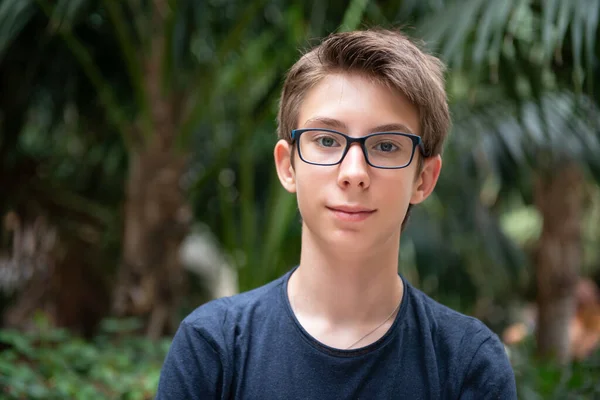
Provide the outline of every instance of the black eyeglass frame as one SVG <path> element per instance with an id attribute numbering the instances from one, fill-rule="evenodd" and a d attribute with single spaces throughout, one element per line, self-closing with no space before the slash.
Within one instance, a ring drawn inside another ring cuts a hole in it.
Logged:
<path id="1" fill-rule="evenodd" d="M 302 161 L 308 164 L 322 166 L 331 166 L 339 164 L 343 161 L 350 147 L 354 143 L 359 143 L 367 164 L 375 168 L 384 169 L 400 169 L 408 167 L 413 161 L 415 150 L 418 146 L 422 155 L 426 158 L 429 156 L 425 150 L 423 142 L 420 136 L 413 134 L 401 132 L 377 132 L 361 137 L 352 137 L 335 130 L 323 128 L 305 128 L 303 129 L 296 129 L 291 131 L 292 143 L 296 141 L 296 146 L 300 157 Z M 367 149 L 366 148 L 366 140 L 374 136 L 385 135 L 390 135 L 390 134 L 407 137 L 407 138 L 411 139 L 413 146 L 411 152 L 411 156 L 408 162 L 404 166 L 387 167 L 375 165 L 370 162 Z M 300 147 L 300 136 L 305 132 L 309 132 L 311 131 L 317 131 L 334 133 L 340 135 L 346 139 L 346 146 L 338 162 L 334 163 L 326 163 L 326 164 L 307 161 L 302 155 Z"/>

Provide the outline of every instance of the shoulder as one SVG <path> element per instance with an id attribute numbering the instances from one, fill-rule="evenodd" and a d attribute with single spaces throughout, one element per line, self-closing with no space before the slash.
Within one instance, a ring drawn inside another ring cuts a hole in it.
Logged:
<path id="1" fill-rule="evenodd" d="M 234 350 L 237 346 L 245 349 L 243 340 L 249 336 L 249 332 L 262 322 L 268 311 L 268 306 L 272 307 L 282 297 L 280 293 L 283 277 L 257 289 L 233 296 L 214 300 L 202 305 L 189 314 L 181 323 L 174 337 L 161 371 L 157 399 L 198 399 L 201 392 L 203 398 L 230 398 L 229 392 L 234 373 Z"/>
<path id="2" fill-rule="evenodd" d="M 491 337 L 496 336 L 484 323 L 475 318 L 456 311 L 438 302 L 416 288 L 407 283 L 408 300 L 415 317 L 420 325 L 426 326 L 433 337 L 447 341 L 456 342 L 468 338 L 470 342 L 477 339 L 480 343 Z"/>
<path id="3" fill-rule="evenodd" d="M 446 365 L 447 370 L 448 384 L 461 394 L 462 398 L 490 398 L 511 399 L 516 398 L 514 374 L 504 347 L 498 336 L 481 321 L 473 317 L 465 315 L 439 303 L 414 287 L 409 287 L 409 298 L 415 319 L 423 334 L 429 339 L 432 346 L 435 350 L 437 360 Z"/>
<path id="4" fill-rule="evenodd" d="M 479 338 L 480 341 L 485 341 L 488 337 L 496 335 L 485 324 L 476 318 L 463 314 L 440 303 L 410 284 L 406 283 L 408 299 L 415 318 L 422 324 L 428 326 L 433 336 L 446 338 L 448 340 L 456 340 L 467 335 L 471 340 Z"/>
<path id="5" fill-rule="evenodd" d="M 285 276 L 258 288 L 232 296 L 216 299 L 206 303 L 200 306 L 184 318 L 182 324 L 196 331 L 206 339 L 217 338 L 229 332 L 234 328 L 251 322 L 252 318 L 259 317 L 261 313 L 266 313 L 270 307 L 281 299 L 281 295 L 280 290 L 285 281 Z"/>

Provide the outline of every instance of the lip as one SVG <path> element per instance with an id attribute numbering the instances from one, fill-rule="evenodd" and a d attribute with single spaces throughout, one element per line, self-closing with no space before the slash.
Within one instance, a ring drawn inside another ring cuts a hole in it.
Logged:
<path id="1" fill-rule="evenodd" d="M 347 213 L 371 213 L 375 211 L 375 210 L 359 206 L 347 205 L 342 205 L 338 206 L 328 206 L 326 207 L 334 211 L 339 211 Z"/>
<path id="2" fill-rule="evenodd" d="M 327 206 L 328 209 L 339 219 L 346 221 L 352 221 L 356 222 L 365 220 L 366 219 L 373 214 L 376 210 L 363 207 L 359 206 L 345 205 L 338 206 Z"/>

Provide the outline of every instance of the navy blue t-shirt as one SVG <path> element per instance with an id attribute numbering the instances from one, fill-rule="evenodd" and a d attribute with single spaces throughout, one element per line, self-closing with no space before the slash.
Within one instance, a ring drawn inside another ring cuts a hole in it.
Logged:
<path id="1" fill-rule="evenodd" d="M 360 349 L 342 350 L 327 346 L 317 341 L 304 330 L 293 313 L 287 295 L 287 286 L 290 273 L 258 289 L 227 298 L 218 299 L 201 306 L 184 319 L 176 333 L 162 370 L 156 399 L 465 399 L 517 399 L 514 375 L 500 339 L 478 320 L 458 313 L 436 302 L 403 280 L 405 289 L 401 307 L 393 324 L 386 334 L 374 343 Z"/>

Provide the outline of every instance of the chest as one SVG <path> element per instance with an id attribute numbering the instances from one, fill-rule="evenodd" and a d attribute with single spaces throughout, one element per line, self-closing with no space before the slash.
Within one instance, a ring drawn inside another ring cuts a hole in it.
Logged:
<path id="1" fill-rule="evenodd" d="M 441 373 L 434 361 L 434 357 L 424 355 L 420 349 L 407 350 L 395 345 L 388 345 L 378 351 L 356 357 L 340 357 L 329 354 L 313 347 L 309 343 L 284 340 L 279 343 L 275 340 L 251 346 L 248 351 L 238 353 L 232 381 L 232 399 L 277 399 L 286 398 L 309 399 L 437 399 L 446 398 L 440 377 Z"/>

